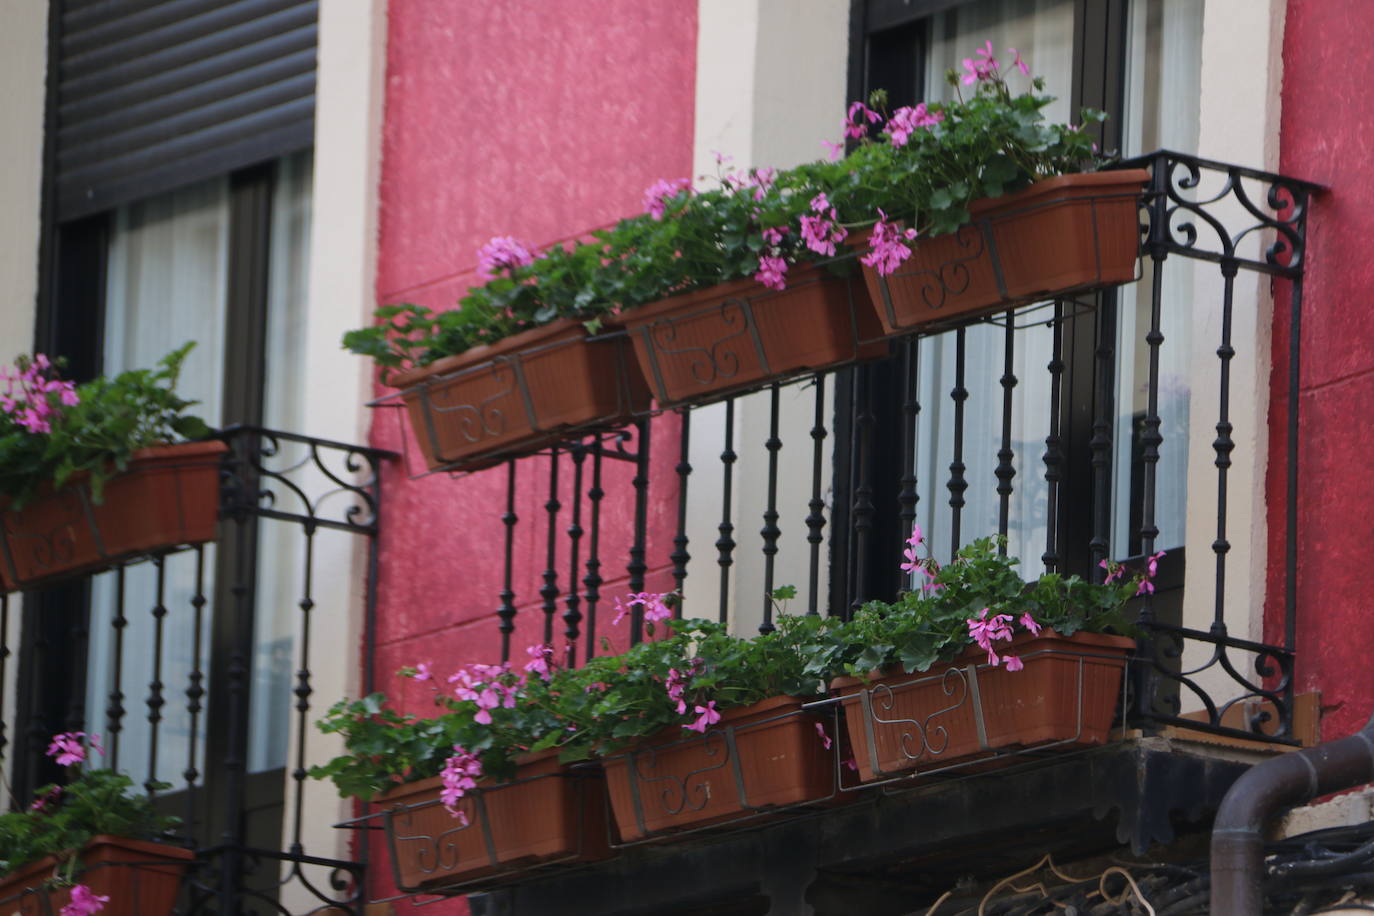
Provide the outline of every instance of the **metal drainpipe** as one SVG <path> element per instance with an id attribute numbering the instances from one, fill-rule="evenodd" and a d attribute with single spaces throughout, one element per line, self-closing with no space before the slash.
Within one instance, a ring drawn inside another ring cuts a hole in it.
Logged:
<path id="1" fill-rule="evenodd" d="M 1262 829 L 1268 817 L 1319 796 L 1351 788 L 1374 781 L 1374 716 L 1359 732 L 1347 737 L 1270 759 L 1245 772 L 1228 791 L 1217 813 L 1211 839 L 1211 913 L 1215 916 L 1257 916 L 1262 913 L 1263 842 Z"/>

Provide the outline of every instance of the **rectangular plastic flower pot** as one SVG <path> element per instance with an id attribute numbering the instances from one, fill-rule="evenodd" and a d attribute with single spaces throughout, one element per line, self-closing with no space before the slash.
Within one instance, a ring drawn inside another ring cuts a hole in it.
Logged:
<path id="1" fill-rule="evenodd" d="M 1117 708 L 1127 656 L 1136 647 L 1133 639 L 1102 634 L 1079 633 L 1067 638 L 1045 630 L 1037 638 L 1025 633 L 1011 642 L 1005 652 L 1020 656 L 1025 668 L 1018 672 L 988 665 L 985 653 L 975 647 L 951 664 L 923 674 L 889 670 L 866 682 L 853 678 L 837 678 L 830 686 L 842 697 L 845 724 L 863 782 L 917 770 L 928 771 L 1047 745 L 1076 748 L 1106 743 Z"/>
<path id="2" fill-rule="evenodd" d="M 656 833 L 706 827 L 792 805 L 823 800 L 835 793 L 834 759 L 815 728 L 824 719 L 802 711 L 802 699 L 783 696 L 724 712 L 721 721 L 701 735 L 678 728 L 666 730 L 622 755 L 603 760 L 614 818 L 622 841 L 628 843 Z"/>
<path id="3" fill-rule="evenodd" d="M 598 860 L 610 855 L 605 781 L 595 768 L 571 769 L 558 763 L 556 749 L 533 755 L 518 768 L 515 780 L 500 785 L 485 779 L 456 805 L 467 821 L 450 813 L 439 801 L 441 781 L 438 776 L 396 787 L 376 802 L 384 808 L 384 823 L 394 882 L 399 890 L 408 892 L 446 888 L 491 879 L 505 878 L 522 869 L 538 865 Z"/>
<path id="4" fill-rule="evenodd" d="M 106 568 L 117 562 L 157 550 L 215 540 L 220 498 L 220 464 L 227 446 L 217 440 L 148 448 L 135 452 L 126 471 L 106 481 L 102 503 L 96 504 L 86 479 L 75 477 L 59 490 L 45 490 L 19 510 L 0 506 L 0 585 L 5 590 L 23 588 L 52 579 Z"/>
<path id="5" fill-rule="evenodd" d="M 74 876 L 74 882 L 88 886 L 94 894 L 110 898 L 101 911 L 102 916 L 168 916 L 175 905 L 182 877 L 194 855 L 189 849 L 113 836 L 97 835 L 79 853 L 80 866 Z M 53 876 L 58 860 L 50 855 L 0 879 L 0 911 L 9 916 L 54 916 L 71 901 L 71 888 L 46 887 L 45 882 Z"/>
<path id="6" fill-rule="evenodd" d="M 969 208 L 972 221 L 951 234 L 915 240 L 911 257 L 886 278 L 870 267 L 864 267 L 865 280 L 885 333 L 894 335 L 1005 310 L 1018 305 L 1134 280 L 1139 248 L 1138 210 L 1143 186 L 1149 179 L 1149 172 L 1137 169 L 1064 175 L 1046 179 L 1011 195 L 974 201 Z M 866 234 L 855 237 L 855 244 L 866 247 Z"/>
<path id="7" fill-rule="evenodd" d="M 887 355 L 888 349 L 874 321 L 866 287 L 857 277 L 841 277 L 815 265 L 798 265 L 789 270 L 786 290 L 773 291 L 748 278 L 679 295 L 624 313 L 619 320 L 631 334 L 638 363 L 660 406 L 672 406 L 720 396 L 800 373 Z"/>
<path id="8" fill-rule="evenodd" d="M 391 382 L 398 387 L 426 465 L 431 470 L 471 467 L 491 457 L 536 449 L 579 427 L 616 425 L 649 408 L 649 396 L 623 337 L 609 334 L 590 339 L 582 323 L 563 319 L 484 346 L 476 347 L 419 369 L 398 373 Z"/>

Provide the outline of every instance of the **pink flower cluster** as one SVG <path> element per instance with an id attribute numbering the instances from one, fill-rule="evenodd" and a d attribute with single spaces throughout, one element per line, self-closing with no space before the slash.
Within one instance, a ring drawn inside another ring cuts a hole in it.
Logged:
<path id="1" fill-rule="evenodd" d="M 844 126 L 844 134 L 845 138 L 862 139 L 867 135 L 870 124 L 876 124 L 882 121 L 881 115 L 863 103 L 857 101 L 850 104 Z"/>
<path id="2" fill-rule="evenodd" d="M 1013 617 L 1007 614 L 997 614 L 989 618 L 990 608 L 984 608 L 974 617 L 968 618 L 967 623 L 970 636 L 979 647 L 988 654 L 988 664 L 997 666 L 1004 662 L 1008 671 L 1020 671 L 1025 666 L 1019 656 L 1008 654 L 999 657 L 992 644 L 996 641 L 1010 641 L 1013 637 Z M 1019 625 L 1033 635 L 1038 635 L 1042 627 L 1027 613 L 1023 613 L 1017 621 Z"/>
<path id="3" fill-rule="evenodd" d="M 655 220 L 661 221 L 664 217 L 667 201 L 683 191 L 690 188 L 690 179 L 684 178 L 670 180 L 660 179 L 653 184 L 645 191 L 643 200 L 646 211 Z"/>
<path id="4" fill-rule="evenodd" d="M 614 599 L 614 607 L 617 613 L 611 625 L 618 625 L 625 616 L 637 605 L 643 609 L 643 621 L 650 623 L 660 622 L 669 619 L 672 615 L 672 610 L 666 603 L 666 599 L 674 596 L 676 592 L 659 593 L 628 593 L 624 598 L 618 597 Z"/>
<path id="5" fill-rule="evenodd" d="M 468 823 L 467 814 L 456 807 L 469 790 L 476 788 L 478 779 L 482 776 L 483 769 L 479 758 L 456 743 L 453 747 L 454 754 L 447 759 L 441 774 L 442 787 L 440 793 L 440 799 L 446 809 L 466 827 Z"/>
<path id="6" fill-rule="evenodd" d="M 693 658 L 689 669 L 682 671 L 670 667 L 668 679 L 665 684 L 666 691 L 670 699 L 676 702 L 677 713 L 681 715 L 687 715 L 687 706 L 684 696 L 686 690 L 692 677 L 699 673 L 703 664 L 699 658 Z"/>
<path id="7" fill-rule="evenodd" d="M 704 734 L 709 726 L 721 721 L 721 714 L 717 711 L 715 700 L 707 701 L 706 706 L 700 705 L 694 705 L 694 711 L 698 716 L 692 724 L 684 724 L 683 728 Z"/>
<path id="8" fill-rule="evenodd" d="M 929 112 L 924 102 L 914 107 L 902 107 L 895 112 L 884 129 L 892 145 L 899 148 L 906 145 L 911 135 L 919 128 L 930 128 L 941 122 L 944 118 L 943 112 Z"/>
<path id="9" fill-rule="evenodd" d="M 919 587 L 924 594 L 936 591 L 942 587 L 934 581 L 935 574 L 939 571 L 939 566 L 933 557 L 920 558 L 918 549 L 924 542 L 923 532 L 919 524 L 914 524 L 903 553 L 904 561 L 899 568 L 919 581 Z"/>
<path id="10" fill-rule="evenodd" d="M 552 678 L 552 666 L 553 648 L 547 645 L 536 644 L 527 647 L 526 652 L 530 659 L 523 667 L 523 671 L 528 675 L 535 675 L 547 682 Z"/>
<path id="11" fill-rule="evenodd" d="M 59 916 L 91 916 L 104 908 L 105 904 L 109 902 L 110 897 L 95 894 L 89 887 L 83 884 L 77 884 L 71 889 L 70 902 L 62 907 Z"/>
<path id="12" fill-rule="evenodd" d="M 87 736 L 85 732 L 77 731 L 54 735 L 46 752 L 47 756 L 54 758 L 59 766 L 68 766 L 83 762 L 87 759 L 86 743 L 103 756 L 104 752 L 99 736 L 94 734 Z"/>
<path id="13" fill-rule="evenodd" d="M 1156 587 L 1153 581 L 1158 574 L 1158 561 L 1166 555 L 1165 551 L 1161 550 L 1147 558 L 1145 569 L 1140 577 L 1136 592 L 1137 596 L 1155 593 Z M 1104 583 L 1109 584 L 1124 577 L 1128 571 L 1126 566 L 1104 558 L 1098 565 L 1107 572 Z"/>
<path id="14" fill-rule="evenodd" d="M 503 271 L 512 271 L 519 267 L 531 264 L 535 259 L 530 246 L 512 237 L 493 237 L 479 249 L 479 271 L 489 279 L 494 279 Z"/>
<path id="15" fill-rule="evenodd" d="M 821 192 L 810 201 L 811 213 L 800 216 L 801 237 L 807 248 L 819 254 L 833 256 L 836 252 L 836 245 L 844 241 L 848 234 L 847 230 L 837 223 L 838 217 L 837 211 L 830 203 L 825 193 Z"/>
<path id="16" fill-rule="evenodd" d="M 58 785 L 53 785 L 47 792 L 42 795 L 37 797 L 30 807 L 30 811 L 40 812 L 45 811 L 49 805 L 55 802 L 61 795 L 63 791 L 62 787 Z"/>
<path id="17" fill-rule="evenodd" d="M 18 425 L 33 434 L 50 433 L 52 420 L 61 413 L 57 405 L 75 406 L 80 402 L 73 383 L 60 381 L 50 377 L 53 367 L 47 356 L 39 353 L 30 360 L 21 358 L 15 367 L 0 370 L 0 381 L 5 382 L 5 390 L 0 396 L 0 411 L 7 415 Z"/>
<path id="18" fill-rule="evenodd" d="M 915 238 L 917 234 L 915 229 L 900 229 L 896 223 L 889 222 L 885 212 L 879 208 L 879 220 L 875 223 L 870 238 L 870 251 L 860 259 L 864 265 L 874 267 L 881 276 L 891 275 L 901 264 L 911 256 L 911 249 L 907 243 Z"/>
<path id="19" fill-rule="evenodd" d="M 460 700 L 472 701 L 479 707 L 473 721 L 489 725 L 492 721 L 490 710 L 500 707 L 515 708 L 521 682 L 509 683 L 502 677 L 511 673 L 510 664 L 492 665 L 474 663 L 461 668 L 448 678 L 448 683 L 455 685 L 452 692 Z"/>

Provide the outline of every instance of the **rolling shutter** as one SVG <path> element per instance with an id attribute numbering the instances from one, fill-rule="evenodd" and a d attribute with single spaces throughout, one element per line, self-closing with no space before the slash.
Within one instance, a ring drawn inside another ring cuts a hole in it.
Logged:
<path id="1" fill-rule="evenodd" d="M 66 221 L 309 147 L 313 142 L 318 3 L 305 0 L 57 0 L 61 3 L 57 60 L 55 170 L 57 220 Z"/>

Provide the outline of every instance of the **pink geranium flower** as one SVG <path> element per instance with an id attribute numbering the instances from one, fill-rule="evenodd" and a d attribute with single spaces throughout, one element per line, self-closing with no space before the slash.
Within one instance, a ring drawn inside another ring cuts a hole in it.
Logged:
<path id="1" fill-rule="evenodd" d="M 917 129 L 933 127 L 945 118 L 942 112 L 929 112 L 924 102 L 916 106 L 899 108 L 889 121 L 885 130 L 893 147 L 902 147 L 906 145 L 910 137 Z"/>
<path id="2" fill-rule="evenodd" d="M 844 127 L 844 134 L 846 138 L 860 139 L 867 135 L 869 124 L 879 123 L 882 119 L 880 115 L 861 102 L 856 101 L 850 105 Z"/>
<path id="3" fill-rule="evenodd" d="M 822 742 L 825 749 L 828 750 L 832 747 L 832 739 L 828 736 L 823 722 L 815 722 L 815 728 Z"/>
<path id="4" fill-rule="evenodd" d="M 479 271 L 489 279 L 494 279 L 503 271 L 512 271 L 517 268 L 531 264 L 534 259 L 531 246 L 512 237 L 493 237 L 479 251 Z"/>
<path id="5" fill-rule="evenodd" d="M 891 275 L 901 264 L 911 256 L 911 250 L 907 243 L 918 235 L 914 229 L 901 230 L 896 224 L 888 221 L 886 213 L 879 208 L 879 219 L 875 224 L 869 239 L 870 251 L 860 259 L 864 265 L 874 267 L 881 276 Z"/>
<path id="6" fill-rule="evenodd" d="M 662 220 L 665 214 L 667 201 L 684 191 L 690 188 L 690 180 L 685 178 L 669 180 L 661 179 L 655 182 L 645 191 L 643 200 L 646 212 L 655 220 Z"/>
<path id="7" fill-rule="evenodd" d="M 69 903 L 62 907 L 59 916 L 90 916 L 101 911 L 111 898 L 95 894 L 89 887 L 83 884 L 78 884 L 72 887 Z"/>
<path id="8" fill-rule="evenodd" d="M 706 706 L 696 705 L 694 709 L 698 716 L 694 723 L 682 726 L 689 730 L 696 731 L 703 734 L 709 726 L 721 721 L 721 715 L 716 709 L 716 704 L 713 700 L 707 702 Z"/>

